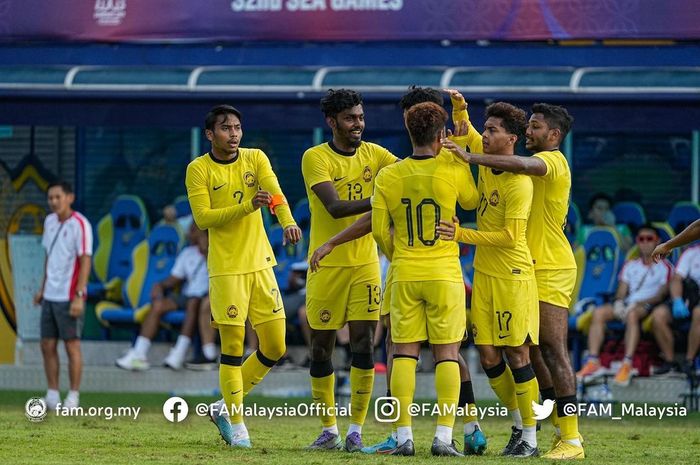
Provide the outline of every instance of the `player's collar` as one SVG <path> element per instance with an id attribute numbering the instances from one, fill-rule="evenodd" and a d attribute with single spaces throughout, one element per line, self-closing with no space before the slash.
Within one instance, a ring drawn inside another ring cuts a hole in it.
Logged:
<path id="1" fill-rule="evenodd" d="M 328 143 L 329 147 L 335 152 L 340 155 L 345 156 L 352 156 L 356 154 L 357 149 L 354 150 L 350 152 L 341 150 L 334 143 L 331 139 Z"/>
<path id="2" fill-rule="evenodd" d="M 221 160 L 215 157 L 211 151 L 207 153 L 209 155 L 211 160 L 218 164 L 222 164 L 224 165 L 233 163 L 239 159 L 240 153 L 238 150 L 236 153 L 236 157 L 230 160 Z"/>

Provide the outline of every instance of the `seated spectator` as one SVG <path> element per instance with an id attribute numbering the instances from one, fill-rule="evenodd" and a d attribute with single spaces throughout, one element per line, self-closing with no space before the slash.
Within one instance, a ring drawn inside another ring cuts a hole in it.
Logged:
<path id="1" fill-rule="evenodd" d="M 665 374 L 675 368 L 674 359 L 674 336 L 672 328 L 676 323 L 691 321 L 690 331 L 688 337 L 688 345 L 683 366 L 683 371 L 692 377 L 694 371 L 693 362 L 700 347 L 700 296 L 698 290 L 698 286 L 700 282 L 700 246 L 695 246 L 686 250 L 681 256 L 670 284 L 670 301 L 657 306 L 653 312 L 653 332 L 658 345 L 661 351 L 662 365 L 654 370 L 655 374 Z"/>
<path id="2" fill-rule="evenodd" d="M 640 257 L 626 262 L 621 270 L 614 303 L 608 303 L 594 309 L 592 321 L 588 336 L 589 357 L 587 362 L 577 374 L 579 378 L 594 375 L 600 370 L 599 352 L 604 341 L 606 322 L 615 319 L 625 322 L 625 356 L 623 362 L 614 379 L 615 384 L 625 386 L 629 385 L 632 376 L 636 374 L 632 366 L 632 359 L 640 338 L 640 323 L 653 307 L 663 301 L 666 297 L 673 266 L 666 260 L 655 263 L 652 259 L 652 252 L 660 240 L 656 229 L 649 225 L 643 225 L 635 238 L 640 251 Z"/>
<path id="3" fill-rule="evenodd" d="M 184 248 L 179 254 L 168 278 L 153 285 L 151 292 L 151 309 L 141 326 L 140 334 L 137 338 L 133 347 L 123 356 L 115 361 L 118 367 L 129 370 L 145 370 L 150 367 L 146 357 L 152 340 L 156 335 L 159 328 L 161 318 L 165 313 L 185 307 L 186 312 L 185 319 L 175 345 L 164 360 L 164 365 L 175 370 L 181 369 L 191 342 L 191 338 L 198 321 L 204 360 L 194 360 L 188 367 L 202 369 L 215 367 L 217 356 L 214 331 L 210 324 L 210 308 L 208 294 L 209 285 L 206 259 L 208 248 L 208 235 L 206 231 L 200 231 L 194 224 L 190 231 L 190 238 L 194 245 Z M 183 285 L 181 293 L 172 292 L 178 285 Z"/>
<path id="4" fill-rule="evenodd" d="M 615 217 L 612 208 L 613 202 L 611 197 L 604 193 L 597 193 L 590 198 L 589 205 L 589 209 L 587 218 L 591 223 L 584 225 L 582 239 L 584 242 L 590 230 L 594 226 L 604 226 L 611 227 L 617 230 L 621 241 L 620 245 L 623 250 L 628 251 L 632 244 L 631 233 L 627 225 L 621 224 L 617 225 Z"/>

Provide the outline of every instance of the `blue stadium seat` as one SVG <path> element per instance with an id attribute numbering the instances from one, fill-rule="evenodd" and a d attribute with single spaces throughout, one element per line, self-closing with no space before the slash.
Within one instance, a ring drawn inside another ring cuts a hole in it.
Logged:
<path id="1" fill-rule="evenodd" d="M 573 201 L 570 201 L 567 216 L 567 225 L 565 229 L 565 233 L 569 243 L 573 246 L 578 243 L 580 243 L 580 240 L 579 236 L 581 232 L 581 228 L 582 220 L 579 208 L 577 206 Z"/>
<path id="2" fill-rule="evenodd" d="M 276 277 L 279 288 L 283 291 L 287 289 L 288 277 L 290 272 L 291 264 L 296 260 L 295 256 L 288 253 L 287 246 L 283 246 L 283 228 L 278 224 L 272 226 L 268 232 L 268 239 L 270 243 L 277 262 L 277 264 L 274 268 L 275 277 Z"/>
<path id="3" fill-rule="evenodd" d="M 638 228 L 646 223 L 646 215 L 642 206 L 635 202 L 618 202 L 613 207 L 613 212 L 617 224 L 625 224 L 629 227 L 631 231 L 635 231 Z"/>
<path id="4" fill-rule="evenodd" d="M 134 247 L 146 237 L 150 226 L 145 207 L 139 196 L 121 195 L 115 200 L 109 213 L 100 220 L 97 226 L 97 245 L 93 258 L 93 271 L 99 282 L 88 283 L 88 295 L 98 295 L 107 290 L 110 294 L 109 298 L 118 299 L 121 288 L 121 283 L 127 276 L 131 270 L 131 258 Z"/>
<path id="5" fill-rule="evenodd" d="M 679 233 L 694 221 L 700 218 L 700 209 L 696 203 L 688 201 L 682 201 L 676 203 L 673 207 L 667 219 L 667 222 L 676 233 Z"/>
<path id="6" fill-rule="evenodd" d="M 191 215 L 192 213 L 189 201 L 186 195 L 182 195 L 177 197 L 174 201 L 174 206 L 177 213 L 177 219 L 185 216 Z"/>
<path id="7" fill-rule="evenodd" d="M 98 303 L 95 310 L 98 320 L 107 328 L 116 325 L 132 325 L 141 323 L 150 309 L 150 290 L 155 283 L 163 280 L 168 277 L 173 266 L 180 246 L 181 239 L 177 229 L 169 225 L 160 225 L 155 227 L 147 239 L 142 241 L 134 248 L 132 256 L 133 266 L 130 273 L 123 286 L 124 305 L 109 301 L 103 301 Z"/>
<path id="8" fill-rule="evenodd" d="M 308 231 L 310 227 L 311 220 L 311 216 L 308 199 L 307 198 L 303 198 L 297 202 L 293 209 L 292 214 L 299 227 L 303 231 Z"/>
<path id="9" fill-rule="evenodd" d="M 462 270 L 463 277 L 467 278 L 473 286 L 474 270 L 473 263 L 476 251 L 476 246 L 469 244 L 460 244 L 460 257 L 459 257 Z"/>

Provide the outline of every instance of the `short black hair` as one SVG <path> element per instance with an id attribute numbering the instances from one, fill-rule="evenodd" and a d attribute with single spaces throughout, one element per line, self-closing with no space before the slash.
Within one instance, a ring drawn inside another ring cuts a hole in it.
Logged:
<path id="1" fill-rule="evenodd" d="M 545 103 L 535 103 L 531 109 L 532 113 L 538 113 L 542 114 L 550 129 L 559 129 L 561 133 L 561 140 L 564 140 L 572 127 L 574 119 L 564 107 Z"/>
<path id="2" fill-rule="evenodd" d="M 73 190 L 72 185 L 68 182 L 64 180 L 56 180 L 54 181 L 53 181 L 48 184 L 47 191 L 54 187 L 61 187 L 61 188 L 65 194 L 72 194 Z"/>
<path id="3" fill-rule="evenodd" d="M 361 94 L 355 91 L 347 89 L 329 89 L 326 95 L 320 101 L 321 110 L 327 118 L 328 117 L 335 118 L 340 112 L 354 107 L 363 103 Z"/>
<path id="4" fill-rule="evenodd" d="M 444 105 L 443 97 L 440 91 L 436 89 L 413 85 L 409 87 L 408 92 L 402 96 L 399 102 L 400 108 L 404 111 L 419 103 L 432 102 L 442 106 Z"/>
<path id="5" fill-rule="evenodd" d="M 589 209 L 593 208 L 594 204 L 599 200 L 606 200 L 612 209 L 613 203 L 613 198 L 609 195 L 605 193 L 601 192 L 597 192 L 590 198 L 589 203 Z"/>
<path id="6" fill-rule="evenodd" d="M 656 236 L 660 238 L 659 230 L 652 224 L 647 222 L 637 228 L 634 234 L 637 235 L 643 230 L 648 230 L 653 231 Z"/>
<path id="7" fill-rule="evenodd" d="M 527 115 L 525 111 L 515 106 L 505 102 L 497 102 L 490 105 L 486 108 L 485 115 L 486 119 L 493 117 L 502 119 L 502 126 L 504 127 L 508 134 L 516 135 L 518 141 L 523 140 L 527 126 Z"/>
<path id="8" fill-rule="evenodd" d="M 240 111 L 230 105 L 222 104 L 223 105 L 218 105 L 210 109 L 205 118 L 205 129 L 213 131 L 219 116 L 224 115 L 232 114 L 236 116 L 242 124 L 242 115 Z"/>
<path id="9" fill-rule="evenodd" d="M 412 141 L 415 146 L 426 146 L 434 142 L 439 133 L 443 129 L 448 118 L 447 113 L 443 107 L 433 102 L 423 102 L 415 105 L 408 109 L 406 116 L 406 125 Z"/>

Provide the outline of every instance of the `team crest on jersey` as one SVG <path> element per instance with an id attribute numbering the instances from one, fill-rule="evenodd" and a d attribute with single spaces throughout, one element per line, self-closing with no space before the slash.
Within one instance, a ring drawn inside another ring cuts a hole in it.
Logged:
<path id="1" fill-rule="evenodd" d="M 472 335 L 473 339 L 476 339 L 477 335 L 477 328 L 476 324 L 472 324 Z"/>
<path id="2" fill-rule="evenodd" d="M 320 314 L 320 318 L 321 322 L 326 323 L 331 320 L 331 314 L 330 310 L 326 309 L 323 309 Z"/>
<path id="3" fill-rule="evenodd" d="M 370 182 L 372 179 L 372 171 L 370 167 L 369 166 L 365 166 L 363 173 L 363 180 L 366 182 Z"/>
<path id="4" fill-rule="evenodd" d="M 227 309 L 227 316 L 230 318 L 236 318 L 238 314 L 238 310 L 236 306 L 234 305 L 230 305 Z"/>
<path id="5" fill-rule="evenodd" d="M 255 175 L 251 172 L 249 171 L 244 174 L 244 182 L 247 187 L 254 187 L 256 182 L 256 180 Z"/>
<path id="6" fill-rule="evenodd" d="M 490 195 L 489 200 L 489 204 L 494 207 L 498 205 L 500 200 L 500 196 L 498 190 L 494 190 Z"/>

